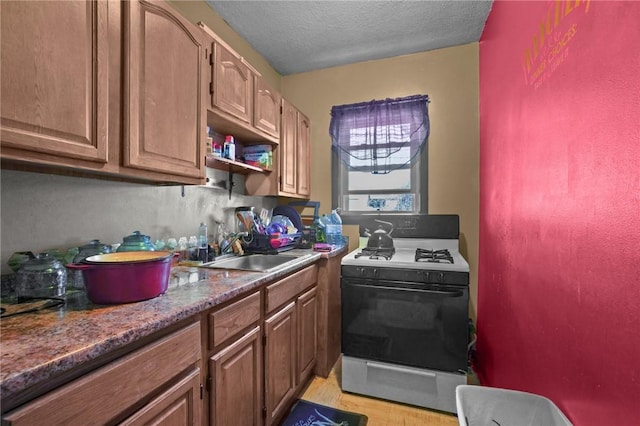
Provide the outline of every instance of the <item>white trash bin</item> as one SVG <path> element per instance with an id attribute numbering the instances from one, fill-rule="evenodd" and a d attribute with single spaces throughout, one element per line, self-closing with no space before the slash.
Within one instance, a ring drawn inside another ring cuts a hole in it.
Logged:
<path id="1" fill-rule="evenodd" d="M 572 426 L 572 424 L 551 400 L 542 396 L 530 393 L 506 389 L 469 385 L 457 385 L 456 390 L 456 399 L 457 413 L 460 426 Z"/>

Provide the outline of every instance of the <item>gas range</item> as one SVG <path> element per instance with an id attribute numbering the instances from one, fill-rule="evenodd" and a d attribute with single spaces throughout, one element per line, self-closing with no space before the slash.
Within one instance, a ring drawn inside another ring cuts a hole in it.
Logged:
<path id="1" fill-rule="evenodd" d="M 342 265 L 383 268 L 411 269 L 441 271 L 450 271 L 469 272 L 469 264 L 459 252 L 457 239 L 433 239 L 411 238 L 393 238 L 394 245 L 393 250 L 381 250 L 369 253 L 366 247 L 366 238 L 365 245 L 347 254 L 342 260 Z M 432 260 L 430 254 L 437 259 Z M 417 255 L 421 257 L 416 260 Z"/>
<path id="2" fill-rule="evenodd" d="M 342 390 L 449 412 L 456 412 L 455 389 L 466 381 L 468 334 L 469 264 L 459 252 L 459 219 L 457 215 L 381 215 L 362 217 L 360 223 L 361 247 L 343 257 L 341 267 Z M 371 245 L 393 248 L 383 253 L 363 253 L 371 236 L 380 228 L 379 224 L 386 225 L 386 238 L 372 238 Z"/>

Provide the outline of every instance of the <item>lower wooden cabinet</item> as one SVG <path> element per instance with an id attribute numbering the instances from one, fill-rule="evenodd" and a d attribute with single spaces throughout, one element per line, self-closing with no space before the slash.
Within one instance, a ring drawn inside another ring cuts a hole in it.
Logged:
<path id="1" fill-rule="evenodd" d="M 318 300 L 316 291 L 318 279 L 318 266 L 313 264 L 267 285 L 260 290 L 205 313 L 203 320 L 209 326 L 203 334 L 203 342 L 208 351 L 204 354 L 208 361 L 207 396 L 206 401 L 208 416 L 204 423 L 217 426 L 222 425 L 273 425 L 282 420 L 304 385 L 314 372 L 317 356 L 318 316 Z"/>
<path id="2" fill-rule="evenodd" d="M 265 380 L 266 424 L 272 424 L 276 419 L 280 418 L 282 414 L 288 407 L 289 401 L 293 398 L 297 383 L 296 374 L 296 348 L 297 344 L 296 327 L 296 304 L 292 302 L 265 320 Z"/>
<path id="3" fill-rule="evenodd" d="M 303 384 L 312 373 L 316 364 L 317 349 L 318 321 L 316 287 L 315 287 L 297 298 L 296 307 L 296 312 L 298 324 L 297 337 L 298 342 L 297 347 L 297 366 L 296 375 L 298 384 Z"/>
<path id="4" fill-rule="evenodd" d="M 231 426 L 240 425 L 262 425 L 262 370 L 261 329 L 259 325 L 233 343 L 210 358 L 209 367 L 212 382 L 210 397 L 210 424 L 218 426 L 227 425 Z"/>
<path id="5" fill-rule="evenodd" d="M 329 258 L 321 258 L 318 263 L 318 280 L 317 284 L 318 322 L 317 359 L 314 374 L 323 378 L 327 378 L 341 353 L 341 302 L 340 275 L 341 261 L 348 251 L 346 246 L 340 253 Z"/>
<path id="6" fill-rule="evenodd" d="M 188 375 L 152 401 L 134 415 L 122 423 L 122 425 L 129 426 L 155 425 L 178 426 L 188 426 L 201 424 L 201 411 L 202 403 L 200 397 L 201 380 L 200 369 L 196 368 L 189 373 Z"/>
<path id="7" fill-rule="evenodd" d="M 281 420 L 306 381 L 312 374 L 316 364 L 318 324 L 316 286 L 318 278 L 318 267 L 314 264 L 266 287 L 265 292 L 265 353 L 265 382 L 266 424 L 271 425 Z"/>
<path id="8" fill-rule="evenodd" d="M 317 307 L 316 286 L 301 295 L 265 320 L 265 391 L 266 415 L 265 424 L 271 425 L 282 419 L 289 408 L 295 397 L 312 373 L 315 366 L 317 349 Z"/>
<path id="9" fill-rule="evenodd" d="M 112 424 L 124 421 L 128 424 L 143 424 L 192 425 L 201 423 L 200 362 L 202 353 L 200 343 L 200 322 L 196 322 L 105 365 L 94 371 L 48 393 L 3 416 L 3 425 L 66 425 Z"/>

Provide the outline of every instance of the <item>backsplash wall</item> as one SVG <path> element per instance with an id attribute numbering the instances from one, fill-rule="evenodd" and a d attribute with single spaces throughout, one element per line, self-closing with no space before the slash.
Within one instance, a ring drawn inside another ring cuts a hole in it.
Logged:
<path id="1" fill-rule="evenodd" d="M 1 226 L 0 230 L 1 250 L 0 262 L 2 274 L 11 272 L 6 262 L 14 251 L 31 251 L 35 254 L 43 250 L 55 248 L 65 251 L 69 248 L 84 244 L 93 239 L 99 239 L 105 243 L 120 243 L 123 237 L 137 230 L 151 237 L 152 241 L 174 237 L 197 235 L 199 223 L 206 220 L 209 234 L 215 234 L 217 222 L 224 222 L 230 230 L 234 229 L 234 208 L 238 206 L 250 206 L 272 208 L 277 205 L 277 199 L 272 197 L 257 197 L 245 196 L 239 192 L 243 186 L 242 176 L 234 176 L 235 185 L 231 200 L 226 189 L 196 186 L 184 186 L 184 198 L 181 186 L 158 186 L 14 171 L 2 170 L 0 175 L 1 187 Z M 208 170 L 208 174 L 214 182 L 224 182 L 227 178 L 226 173 Z"/>

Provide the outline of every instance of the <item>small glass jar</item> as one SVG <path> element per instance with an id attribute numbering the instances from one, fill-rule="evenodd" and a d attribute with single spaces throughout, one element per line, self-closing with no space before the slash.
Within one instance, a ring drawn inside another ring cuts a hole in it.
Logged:
<path id="1" fill-rule="evenodd" d="M 155 247 L 151 241 L 150 237 L 142 234 L 140 231 L 134 231 L 132 234 L 123 238 L 123 243 L 118 247 L 117 252 L 132 251 L 156 251 Z"/>
<path id="2" fill-rule="evenodd" d="M 23 264 L 16 274 L 16 295 L 19 303 L 34 298 L 39 298 L 64 297 L 66 293 L 67 271 L 63 264 L 58 259 L 47 253 L 42 253 Z"/>

